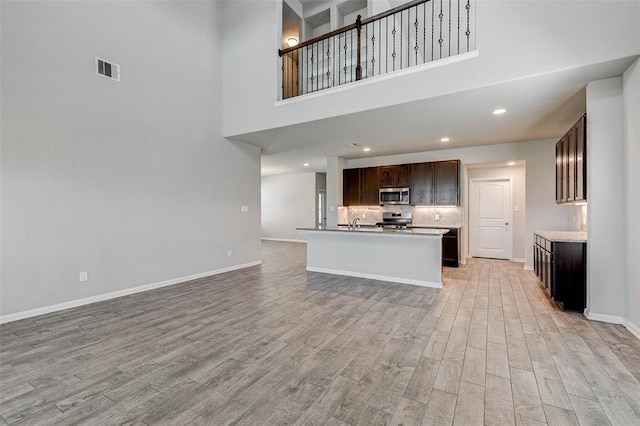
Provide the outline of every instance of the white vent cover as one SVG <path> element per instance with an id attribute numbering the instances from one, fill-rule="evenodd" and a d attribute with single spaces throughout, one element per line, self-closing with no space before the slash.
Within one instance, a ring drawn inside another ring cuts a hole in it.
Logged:
<path id="1" fill-rule="evenodd" d="M 120 81 L 120 65 L 105 60 L 100 58 L 96 57 L 96 68 L 97 74 L 116 81 Z"/>

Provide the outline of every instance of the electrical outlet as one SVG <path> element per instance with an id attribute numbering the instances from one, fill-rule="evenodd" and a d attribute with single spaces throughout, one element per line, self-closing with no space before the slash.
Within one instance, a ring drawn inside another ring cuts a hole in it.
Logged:
<path id="1" fill-rule="evenodd" d="M 435 219 L 436 221 L 440 221 L 440 214 L 438 213 L 435 214 Z"/>
<path id="2" fill-rule="evenodd" d="M 362 214 L 362 218 L 365 219 L 366 219 L 366 214 Z"/>
<path id="3" fill-rule="evenodd" d="M 79 272 L 79 282 L 87 282 L 88 280 L 88 272 L 86 271 L 82 271 L 84 272 Z"/>
<path id="4" fill-rule="evenodd" d="M 248 212 L 248 207 L 247 205 L 243 205 L 242 207 L 241 205 L 241 212 Z"/>
<path id="5" fill-rule="evenodd" d="M 232 251 L 233 250 L 229 249 L 227 251 L 227 256 L 230 257 L 232 256 Z"/>

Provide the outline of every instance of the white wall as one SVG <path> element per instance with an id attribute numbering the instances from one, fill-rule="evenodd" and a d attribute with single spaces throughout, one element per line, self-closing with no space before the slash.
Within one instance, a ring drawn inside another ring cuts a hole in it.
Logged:
<path id="1" fill-rule="evenodd" d="M 348 161 L 339 157 L 329 157 L 327 160 L 326 185 L 327 195 L 327 226 L 336 226 L 338 223 L 338 207 L 343 205 L 343 171 Z"/>
<path id="2" fill-rule="evenodd" d="M 164 281 L 260 261 L 260 149 L 229 142 L 222 138 L 221 31 L 219 5 L 215 2 L 42 2 L 2 2 L 2 45 L 1 282 L 0 312 L 5 320 L 14 314 Z M 98 55 L 121 65 L 121 84 L 96 75 L 94 57 Z M 79 284 L 79 271 L 88 271 L 90 281 Z M 249 212 L 240 214 L 240 205 L 249 205 Z"/>
<path id="3" fill-rule="evenodd" d="M 532 268 L 532 236 L 534 231 L 543 230 L 569 230 L 577 229 L 577 224 L 572 223 L 570 211 L 575 212 L 577 207 L 558 206 L 555 201 L 555 139 L 541 140 L 465 148 L 434 151 L 348 160 L 348 167 L 360 167 L 428 161 L 459 159 L 465 164 L 496 162 L 516 160 L 526 160 L 525 178 L 526 198 L 525 207 L 526 211 L 525 228 L 525 267 Z M 467 201 L 467 174 L 463 173 L 461 182 L 462 200 Z M 464 226 L 462 234 L 463 253 L 467 254 L 467 226 Z"/>
<path id="4" fill-rule="evenodd" d="M 622 78 L 617 77 L 608 79 L 590 82 L 587 86 L 587 165 L 588 235 L 587 258 L 588 267 L 587 290 L 587 318 L 621 322 L 625 307 L 624 281 L 625 273 L 625 241 L 624 218 L 625 199 L 623 106 L 622 101 Z"/>
<path id="5" fill-rule="evenodd" d="M 603 62 L 639 54 L 640 27 L 637 23 L 640 1 L 514 1 L 492 0 L 475 1 L 478 56 L 474 59 L 387 79 L 371 80 L 312 96 L 276 103 L 281 85 L 278 80 L 279 58 L 277 54 L 279 39 L 277 0 L 265 1 L 232 1 L 227 5 L 225 20 L 232 26 L 229 39 L 224 41 L 235 48 L 225 51 L 225 102 L 224 135 L 231 136 L 379 108 L 476 88 L 524 77 L 542 75 L 551 72 Z M 576 20 L 579 15 L 580 25 L 567 25 Z M 252 96 L 237 96 L 247 92 Z"/>
<path id="6" fill-rule="evenodd" d="M 512 203 L 514 207 L 518 205 L 519 211 L 512 211 L 513 249 L 512 258 L 516 260 L 524 260 L 526 251 L 526 195 L 525 166 L 515 166 L 511 167 L 502 167 L 480 168 L 467 169 L 467 179 L 484 178 L 511 178 L 512 192 Z M 465 200 L 468 208 L 468 200 Z"/>
<path id="7" fill-rule="evenodd" d="M 305 232 L 296 230 L 297 227 L 315 227 L 316 197 L 316 173 L 301 173 L 299 174 L 287 174 L 262 177 L 262 238 L 306 241 Z"/>
<path id="8" fill-rule="evenodd" d="M 625 247 L 626 263 L 626 302 L 625 317 L 627 321 L 627 326 L 640 336 L 640 261 L 640 221 L 640 173 L 640 127 L 640 61 L 636 61 L 623 75 L 623 97 L 625 141 L 626 174 L 625 179 L 626 185 L 625 233 L 626 241 Z"/>

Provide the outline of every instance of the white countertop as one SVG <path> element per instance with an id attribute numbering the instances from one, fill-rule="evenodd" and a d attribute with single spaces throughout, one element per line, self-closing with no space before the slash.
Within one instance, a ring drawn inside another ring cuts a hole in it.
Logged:
<path id="1" fill-rule="evenodd" d="M 432 236 L 441 236 L 447 233 L 450 230 L 447 228 L 442 229 L 426 228 L 417 228 L 397 229 L 393 229 L 377 227 L 368 227 L 366 226 L 353 229 L 346 226 L 339 226 L 335 227 L 327 226 L 328 227 L 304 228 L 295 228 L 298 230 L 313 231 L 332 232 L 355 233 L 368 233 L 377 234 L 400 235 Z"/>
<path id="2" fill-rule="evenodd" d="M 414 223 L 406 227 L 412 229 L 459 229 L 464 225 L 438 225 L 418 224 Z M 361 227 L 377 227 L 376 223 L 358 222 Z M 338 224 L 339 228 L 341 226 L 347 226 L 347 224 Z"/>
<path id="3" fill-rule="evenodd" d="M 571 231 L 535 231 L 534 233 L 550 241 L 559 242 L 587 242 L 587 232 Z"/>

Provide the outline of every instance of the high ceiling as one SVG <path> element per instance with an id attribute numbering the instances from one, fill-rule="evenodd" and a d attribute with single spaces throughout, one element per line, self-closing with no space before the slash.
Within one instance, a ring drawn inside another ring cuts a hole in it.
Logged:
<path id="1" fill-rule="evenodd" d="M 260 146 L 262 150 L 262 175 L 311 171 L 326 171 L 326 157 L 336 156 L 356 158 L 474 146 L 559 137 L 585 112 L 585 87 L 589 81 L 621 75 L 636 58 L 632 57 L 553 73 L 413 102 L 237 136 L 232 139 Z M 508 110 L 504 115 L 496 116 L 491 112 L 499 106 Z M 448 143 L 440 142 L 443 137 L 451 138 Z M 370 148 L 370 152 L 362 152 L 364 147 Z"/>

